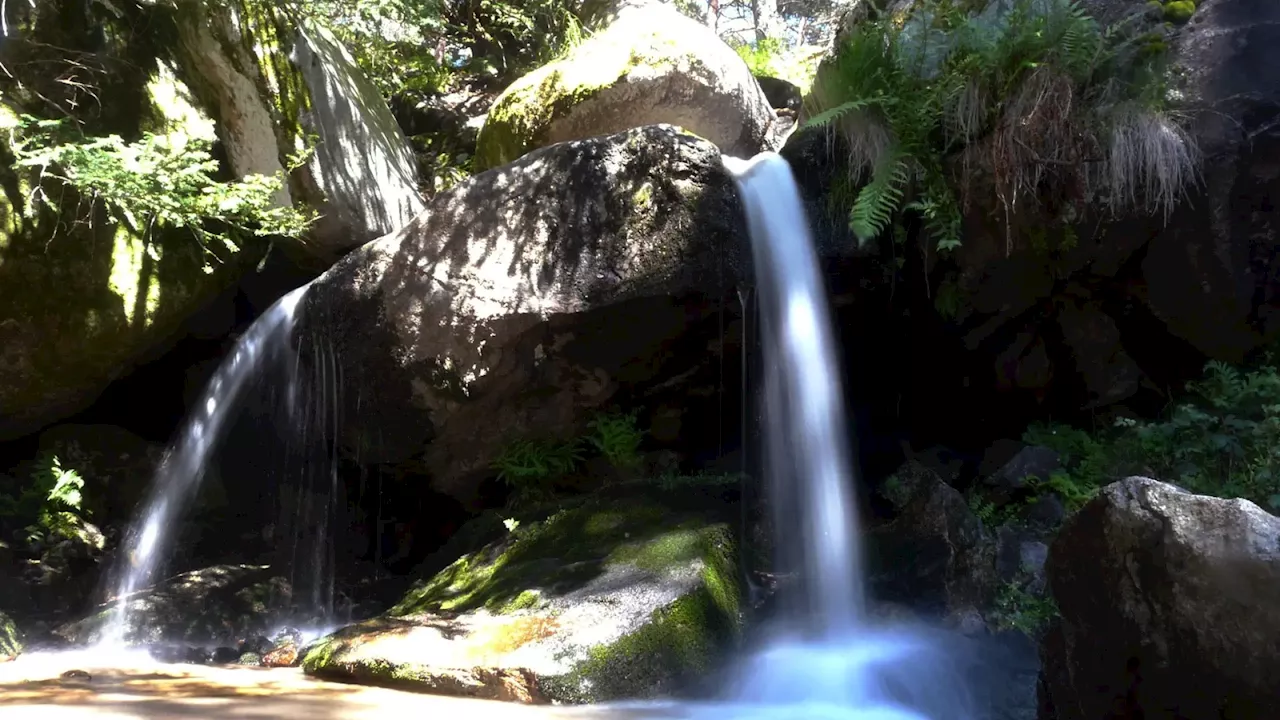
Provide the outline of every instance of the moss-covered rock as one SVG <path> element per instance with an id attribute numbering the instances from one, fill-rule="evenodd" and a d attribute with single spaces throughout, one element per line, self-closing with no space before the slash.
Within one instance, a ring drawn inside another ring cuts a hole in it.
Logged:
<path id="1" fill-rule="evenodd" d="M 260 259 L 266 243 L 247 244 L 234 252 L 218 249 L 222 262 L 214 261 L 190 232 L 155 228 L 136 230 L 110 221 L 100 206 L 47 180 L 43 184 L 26 169 L 14 169 L 11 148 L 0 142 L 0 439 L 21 435 L 84 407 L 110 382 L 174 332 L 198 309 Z M 137 119 L 141 129 L 212 139 L 212 125 L 189 104 L 173 77 L 157 72 L 150 85 L 154 116 Z M 56 214 L 35 199 L 35 189 L 62 200 Z M 17 125 L 16 114 L 0 106 L 0 129 Z"/>
<path id="2" fill-rule="evenodd" d="M 22 635 L 13 620 L 1 610 L 0 613 L 0 662 L 14 658 L 23 651 L 23 642 Z"/>
<path id="3" fill-rule="evenodd" d="M 767 148 L 775 116 L 766 97 L 742 59 L 705 26 L 665 5 L 625 9 L 614 23 L 560 59 L 518 80 L 496 100 L 479 135 L 475 163 L 477 171 L 504 165 L 534 149 L 559 142 L 608 134 L 649 124 L 670 123 L 709 140 L 728 153 L 747 157 Z"/>
<path id="4" fill-rule="evenodd" d="M 432 692 L 524 701 L 589 702 L 666 693 L 705 675 L 740 635 L 740 588 L 734 537 L 712 501 L 705 507 L 648 491 L 616 492 L 592 497 L 541 517 L 525 518 L 507 536 L 461 558 L 410 591 L 386 616 L 340 630 L 309 649 L 302 663 L 306 672 L 317 676 L 417 688 Z"/>

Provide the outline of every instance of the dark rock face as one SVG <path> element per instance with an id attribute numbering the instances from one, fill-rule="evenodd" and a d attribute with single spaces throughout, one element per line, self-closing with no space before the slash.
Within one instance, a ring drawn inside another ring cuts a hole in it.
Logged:
<path id="1" fill-rule="evenodd" d="M 244 638 L 270 633 L 285 617 L 292 605 L 292 589 L 284 578 L 275 576 L 268 566 L 222 565 L 180 574 L 154 587 L 139 592 L 128 601 L 132 612 L 131 626 L 125 629 L 125 642 L 144 644 L 166 643 L 171 644 L 231 642 L 235 644 Z M 103 629 L 117 611 L 112 605 L 87 618 L 58 628 L 54 633 L 74 644 L 90 644 L 101 637 Z M 233 649 L 230 662 L 240 655 Z"/>
<path id="2" fill-rule="evenodd" d="M 764 76 L 756 76 L 756 79 L 773 109 L 777 110 L 784 109 L 798 112 L 801 106 L 802 96 L 800 88 L 792 83 L 782 79 Z"/>
<path id="3" fill-rule="evenodd" d="M 135 506 L 143 497 L 163 454 L 163 448 L 152 444 L 122 428 L 111 425 L 83 425 L 67 424 L 53 427 L 41 434 L 39 442 L 41 450 L 57 456 L 64 467 L 73 468 L 85 479 L 83 509 L 99 526 L 110 527 L 130 520 Z"/>
<path id="4" fill-rule="evenodd" d="M 734 186 L 713 145 L 667 126 L 650 126 L 610 136 L 554 145 L 480 175 L 436 198 L 430 209 L 408 226 L 349 255 L 313 285 L 302 317 L 303 333 L 330 341 L 343 383 L 348 446 L 358 447 L 365 460 L 399 462 L 420 452 L 437 489 L 465 501 L 474 498 L 475 484 L 505 442 L 527 433 L 566 434 L 623 388 L 676 374 L 663 367 L 692 326 L 711 319 L 744 270 L 746 234 Z"/>
<path id="5" fill-rule="evenodd" d="M 1202 181 L 1168 218 L 1136 214 L 1103 222 L 1093 217 L 1075 227 L 1073 242 L 1052 257 L 1034 250 L 1026 232 L 1006 234 L 1003 219 L 975 209 L 966 219 L 964 245 L 948 259 L 889 252 L 890 242 L 870 243 L 852 253 L 865 268 L 863 279 L 890 290 L 892 309 L 902 311 L 901 328 L 959 338 L 958 348 L 931 342 L 933 358 L 916 376 L 943 375 L 953 389 L 965 382 L 991 388 L 1009 412 L 1062 418 L 1122 404 L 1138 412 L 1159 411 L 1167 388 L 1178 388 L 1201 371 L 1206 359 L 1239 360 L 1280 333 L 1275 310 L 1280 284 L 1276 260 L 1280 239 L 1274 204 L 1280 193 L 1280 127 L 1275 123 L 1280 97 L 1274 69 L 1280 61 L 1280 6 L 1263 0 L 1205 0 L 1188 23 L 1172 31 L 1170 46 L 1177 107 L 1202 151 Z M 841 142 L 809 129 L 794 134 L 783 151 L 801 179 L 820 244 L 854 246 L 846 226 L 848 201 L 834 196 L 833 179 L 843 174 Z M 964 299 L 956 316 L 943 318 L 933 304 L 910 299 L 952 282 Z M 1097 0 L 1089 5 L 1103 18 L 1140 12 L 1143 5 L 1113 0 Z M 965 418 L 954 418 L 951 435 L 962 432 Z M 878 339 L 881 346 L 903 342 L 897 335 Z M 858 301 L 872 302 L 864 290 Z"/>
<path id="6" fill-rule="evenodd" d="M 959 492 L 942 481 L 934 472 L 914 463 L 909 463 L 895 475 L 897 486 L 885 491 L 901 511 L 893 521 L 874 528 L 867 535 L 870 581 L 877 597 L 904 604 L 933 616 L 955 616 L 985 609 L 995 589 L 995 546 Z"/>
<path id="7" fill-rule="evenodd" d="M 1042 645 L 1041 720 L 1093 720 L 1107 718 L 1260 720 L 1276 716 L 1276 678 L 1280 676 L 1280 520 L 1246 501 L 1196 496 L 1155 480 L 1133 477 L 1111 485 L 1068 521 L 1052 545 L 1047 565 L 1048 581 L 1061 612 Z"/>
<path id="8" fill-rule="evenodd" d="M 1266 0 L 1206 0 L 1180 35 L 1176 52 L 1189 107 L 1198 112 L 1196 134 L 1206 159 L 1204 185 L 1151 242 L 1143 266 L 1151 307 L 1173 331 L 1207 354 L 1226 360 L 1238 359 L 1280 332 L 1280 265 L 1276 261 L 1280 248 L 1280 146 L 1280 86 L 1275 73 L 1280 64 L 1280 5 Z"/>

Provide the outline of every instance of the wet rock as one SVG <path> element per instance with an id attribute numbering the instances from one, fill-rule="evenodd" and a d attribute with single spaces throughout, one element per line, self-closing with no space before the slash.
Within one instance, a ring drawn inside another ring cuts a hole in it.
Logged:
<path id="1" fill-rule="evenodd" d="M 24 646 L 22 634 L 13 619 L 0 610 L 0 662 L 11 660 L 17 657 L 23 650 Z"/>
<path id="2" fill-rule="evenodd" d="M 1011 499 L 1016 492 L 1025 488 L 1029 479 L 1047 481 L 1052 473 L 1061 469 L 1061 461 L 1057 452 L 1049 448 L 1041 446 L 1024 446 L 999 468 L 985 478 L 983 482 L 991 491 L 991 499 L 1006 502 Z"/>
<path id="3" fill-rule="evenodd" d="M 299 664 L 300 660 L 300 653 L 298 643 L 290 642 L 278 645 L 261 657 L 261 665 L 268 667 L 293 667 Z"/>
<path id="4" fill-rule="evenodd" d="M 218 646 L 212 652 L 211 659 L 214 664 L 232 664 L 237 662 L 243 656 L 239 651 L 232 647 L 224 646 Z"/>
<path id="5" fill-rule="evenodd" d="M 398 232 L 351 253 L 314 283 L 300 312 L 301 328 L 333 338 L 339 373 L 361 393 L 343 393 L 344 417 L 360 419 L 342 426 L 343 441 L 370 462 L 402 462 L 414 457 L 439 491 L 473 504 L 480 481 L 492 475 L 492 461 L 511 440 L 533 436 L 572 437 L 622 389 L 670 379 L 708 361 L 706 351 L 674 356 L 673 349 L 697 328 L 713 332 L 717 304 L 746 268 L 745 228 L 736 192 L 714 145 L 668 126 L 650 126 L 615 135 L 545 147 L 507 166 L 480 174 L 436 198 L 429 211 Z"/>
<path id="6" fill-rule="evenodd" d="M 898 493 L 901 513 L 894 520 L 872 528 L 867 535 L 870 582 L 876 597 L 906 604 L 927 615 L 945 617 L 965 610 L 986 608 L 995 588 L 995 545 L 960 493 L 945 483 L 933 472 L 914 463 L 909 463 L 894 476 L 906 479 Z"/>
<path id="7" fill-rule="evenodd" d="M 1197 496 L 1156 480 L 1135 477 L 1110 485 L 1068 521 L 1052 544 L 1047 564 L 1048 580 L 1062 616 L 1050 629 L 1042 647 L 1041 720 L 1096 720 L 1120 709 L 1123 717 L 1261 720 L 1275 716 L 1275 683 L 1280 667 L 1280 520 L 1247 501 Z"/>
<path id="8" fill-rule="evenodd" d="M 236 638 L 264 634 L 281 622 L 291 607 L 292 593 L 288 581 L 275 575 L 269 566 L 222 565 L 180 574 L 156 586 L 136 592 L 128 601 L 131 625 L 125 629 L 125 642 L 141 644 L 164 643 L 235 643 Z M 112 604 L 84 619 L 59 627 L 55 633 L 73 643 L 82 645 L 91 644 L 100 638 L 106 624 L 115 617 L 119 609 Z M 230 663 L 240 654 L 233 648 Z"/>
<path id="9" fill-rule="evenodd" d="M 744 158 L 774 147 L 773 127 L 776 117 L 765 94 L 742 60 L 711 29 L 664 4 L 653 3 L 646 6 L 623 8 L 613 23 L 562 58 L 518 80 L 495 101 L 479 134 L 475 163 L 479 170 L 502 166 L 537 148 L 566 141 L 611 134 L 646 125 L 673 124 L 710 141 L 727 154 Z"/>
<path id="10" fill-rule="evenodd" d="M 524 702 L 588 702 L 668 694 L 707 675 L 740 634 L 740 592 L 734 540 L 726 524 L 723 502 L 656 488 L 598 495 L 540 518 L 525 518 L 507 537 L 463 557 L 411 591 L 388 615 L 339 630 L 308 649 L 302 664 L 308 675 L 404 687 L 428 692 Z"/>

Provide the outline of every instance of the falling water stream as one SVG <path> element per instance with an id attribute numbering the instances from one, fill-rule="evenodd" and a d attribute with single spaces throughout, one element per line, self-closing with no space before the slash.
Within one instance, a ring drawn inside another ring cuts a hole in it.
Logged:
<path id="1" fill-rule="evenodd" d="M 125 643 L 132 619 L 131 595 L 155 581 L 168 555 L 181 514 L 196 494 L 207 468 L 211 453 L 217 445 L 229 420 L 234 417 L 245 390 L 259 375 L 265 362 L 272 358 L 286 357 L 290 350 L 295 312 L 308 286 L 303 286 L 283 296 L 258 319 L 237 341 L 231 354 L 219 367 L 205 388 L 199 404 L 187 418 L 178 438 L 157 471 L 138 521 L 126 540 L 120 566 L 115 568 L 117 583 L 114 592 L 117 608 L 100 634 L 99 643 L 106 646 L 118 646 Z M 287 388 L 291 398 L 296 388 Z"/>
<path id="2" fill-rule="evenodd" d="M 857 511 L 852 494 L 856 480 L 837 352 L 824 285 L 803 205 L 788 163 L 772 152 L 744 161 L 726 157 L 725 166 L 735 176 L 746 213 L 753 251 L 764 367 L 763 448 L 770 503 L 774 514 L 778 568 L 800 574 L 801 586 L 788 597 L 769 642 L 743 662 L 720 701 L 708 703 L 627 704 L 621 707 L 641 715 L 716 720 L 971 720 L 973 713 L 966 688 L 943 650 L 924 632 L 877 627 L 867 620 Z"/>

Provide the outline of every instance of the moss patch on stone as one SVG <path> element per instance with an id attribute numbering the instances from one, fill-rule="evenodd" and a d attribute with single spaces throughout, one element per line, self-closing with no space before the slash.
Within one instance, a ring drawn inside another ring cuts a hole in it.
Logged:
<path id="1" fill-rule="evenodd" d="M 631 77 L 663 74 L 687 60 L 678 43 L 654 27 L 630 28 L 615 25 L 587 40 L 562 59 L 544 66 L 516 81 L 496 99 L 478 136 L 474 165 L 477 172 L 506 164 L 547 143 L 546 136 L 553 122 L 603 89 L 610 87 Z"/>
<path id="2" fill-rule="evenodd" d="M 708 521 L 707 514 L 660 499 L 650 492 L 625 500 L 595 495 L 541 517 L 525 518 L 504 538 L 463 556 L 430 579 L 414 587 L 388 614 L 396 616 L 441 612 L 462 612 L 482 608 L 499 613 L 530 607 L 535 593 L 558 595 L 584 585 L 610 567 L 627 563 L 658 574 L 670 568 L 682 568 L 706 553 L 708 544 L 733 543 L 722 524 Z"/>
<path id="3" fill-rule="evenodd" d="M 737 576 L 733 539 L 725 526 L 717 526 L 698 537 L 698 555 L 703 562 L 701 584 L 671 604 L 653 612 L 649 623 L 612 643 L 591 649 L 587 658 L 566 675 L 540 679 L 541 690 L 549 697 L 566 702 L 597 702 L 662 694 L 705 676 L 729 648 L 735 647 L 741 637 L 741 589 Z M 675 551 L 683 555 L 684 548 L 682 540 Z"/>
<path id="4" fill-rule="evenodd" d="M 1187 23 L 1197 10 L 1197 6 L 1193 0 L 1174 0 L 1164 5 L 1164 17 L 1166 21 L 1178 24 Z"/>

